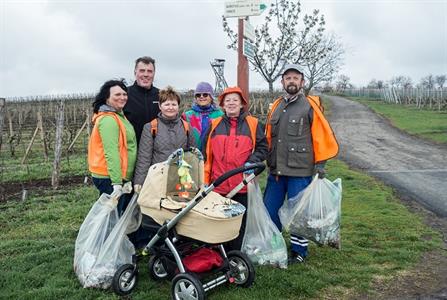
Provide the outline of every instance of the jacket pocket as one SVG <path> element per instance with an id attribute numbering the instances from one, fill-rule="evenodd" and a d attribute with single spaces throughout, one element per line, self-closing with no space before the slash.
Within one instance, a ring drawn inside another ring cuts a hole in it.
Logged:
<path id="1" fill-rule="evenodd" d="M 295 143 L 289 143 L 288 146 L 288 151 L 287 164 L 289 167 L 296 168 L 305 168 L 308 166 L 309 162 L 308 163 L 309 158 L 310 150 L 306 145 L 302 145 Z"/>
<path id="2" fill-rule="evenodd" d="M 300 129 L 299 131 L 300 122 L 299 124 L 300 119 L 295 116 L 289 116 L 287 128 L 287 135 L 292 136 L 298 136 L 299 134 Z"/>
<path id="3" fill-rule="evenodd" d="M 280 119 L 278 118 L 273 118 L 270 120 L 271 130 L 271 136 L 273 137 L 278 135 L 278 127 L 279 123 L 278 125 Z"/>

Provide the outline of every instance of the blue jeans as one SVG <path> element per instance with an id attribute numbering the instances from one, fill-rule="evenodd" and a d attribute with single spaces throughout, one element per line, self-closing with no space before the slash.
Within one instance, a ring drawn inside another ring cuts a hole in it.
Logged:
<path id="1" fill-rule="evenodd" d="M 152 235 L 149 231 L 145 229 L 141 225 L 135 232 L 128 234 L 129 239 L 134 245 L 137 250 L 142 249 L 146 246 L 150 239 Z M 113 192 L 113 187 L 110 179 L 106 178 L 98 178 L 92 177 L 95 187 L 99 190 L 99 194 L 105 193 L 110 194 Z M 120 197 L 117 207 L 118 215 L 121 217 L 128 205 L 134 193 L 124 194 Z"/>
<path id="2" fill-rule="evenodd" d="M 268 175 L 267 183 L 264 195 L 264 203 L 272 220 L 281 232 L 282 230 L 282 225 L 279 218 L 278 212 L 283 203 L 287 194 L 287 201 L 297 195 L 309 185 L 312 180 L 312 176 L 306 177 L 276 176 Z M 291 235 L 291 242 L 292 252 L 297 253 L 303 257 L 307 257 L 308 240 L 302 237 Z"/>
<path id="3" fill-rule="evenodd" d="M 93 183 L 95 186 L 99 191 L 99 196 L 103 193 L 109 194 L 110 195 L 113 191 L 113 186 L 110 179 L 108 178 L 100 178 L 92 177 Z M 131 197 L 127 194 L 123 194 L 120 198 L 118 202 L 117 208 L 118 214 L 121 217 L 127 206 L 130 201 Z"/>

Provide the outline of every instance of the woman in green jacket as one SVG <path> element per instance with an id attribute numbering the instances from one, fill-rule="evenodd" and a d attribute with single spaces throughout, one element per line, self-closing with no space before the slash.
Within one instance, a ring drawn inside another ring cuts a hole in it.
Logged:
<path id="1" fill-rule="evenodd" d="M 127 88 L 123 80 L 109 80 L 103 84 L 95 98 L 93 105 L 93 110 L 94 114 L 92 120 L 94 124 L 88 147 L 88 161 L 94 184 L 101 194 L 106 193 L 115 196 L 122 194 L 122 187 L 124 183 L 131 180 L 135 165 L 137 153 L 137 146 L 135 134 L 133 127 L 124 115 L 122 110 L 127 101 Z M 122 196 L 118 203 L 118 212 L 121 216 L 129 200 L 128 197 Z"/>

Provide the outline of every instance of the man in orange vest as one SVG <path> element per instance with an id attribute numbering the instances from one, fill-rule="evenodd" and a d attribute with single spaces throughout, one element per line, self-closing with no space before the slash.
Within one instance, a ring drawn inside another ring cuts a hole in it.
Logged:
<path id="1" fill-rule="evenodd" d="M 317 174 L 320 178 L 324 177 L 326 160 L 336 156 L 338 152 L 338 145 L 332 130 L 323 114 L 318 96 L 305 96 L 303 92 L 304 75 L 296 64 L 287 64 L 283 72 L 281 82 L 286 94 L 275 100 L 269 113 L 266 124 L 266 135 L 269 146 L 267 161 L 269 168 L 269 175 L 264 195 L 264 202 L 272 219 L 279 229 L 283 229 L 278 215 L 278 211 L 287 195 L 288 201 L 296 196 L 310 184 L 313 174 Z M 291 247 L 292 253 L 289 263 L 302 263 L 307 255 L 308 240 L 295 234 L 291 234 Z"/>

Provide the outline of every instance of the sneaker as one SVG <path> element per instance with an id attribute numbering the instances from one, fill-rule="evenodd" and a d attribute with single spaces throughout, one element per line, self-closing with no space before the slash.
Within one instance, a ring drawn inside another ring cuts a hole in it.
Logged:
<path id="1" fill-rule="evenodd" d="M 300 255 L 295 253 L 291 253 L 293 254 L 289 257 L 288 262 L 289 266 L 291 264 L 304 263 L 305 261 L 304 257 L 303 257 Z"/>

